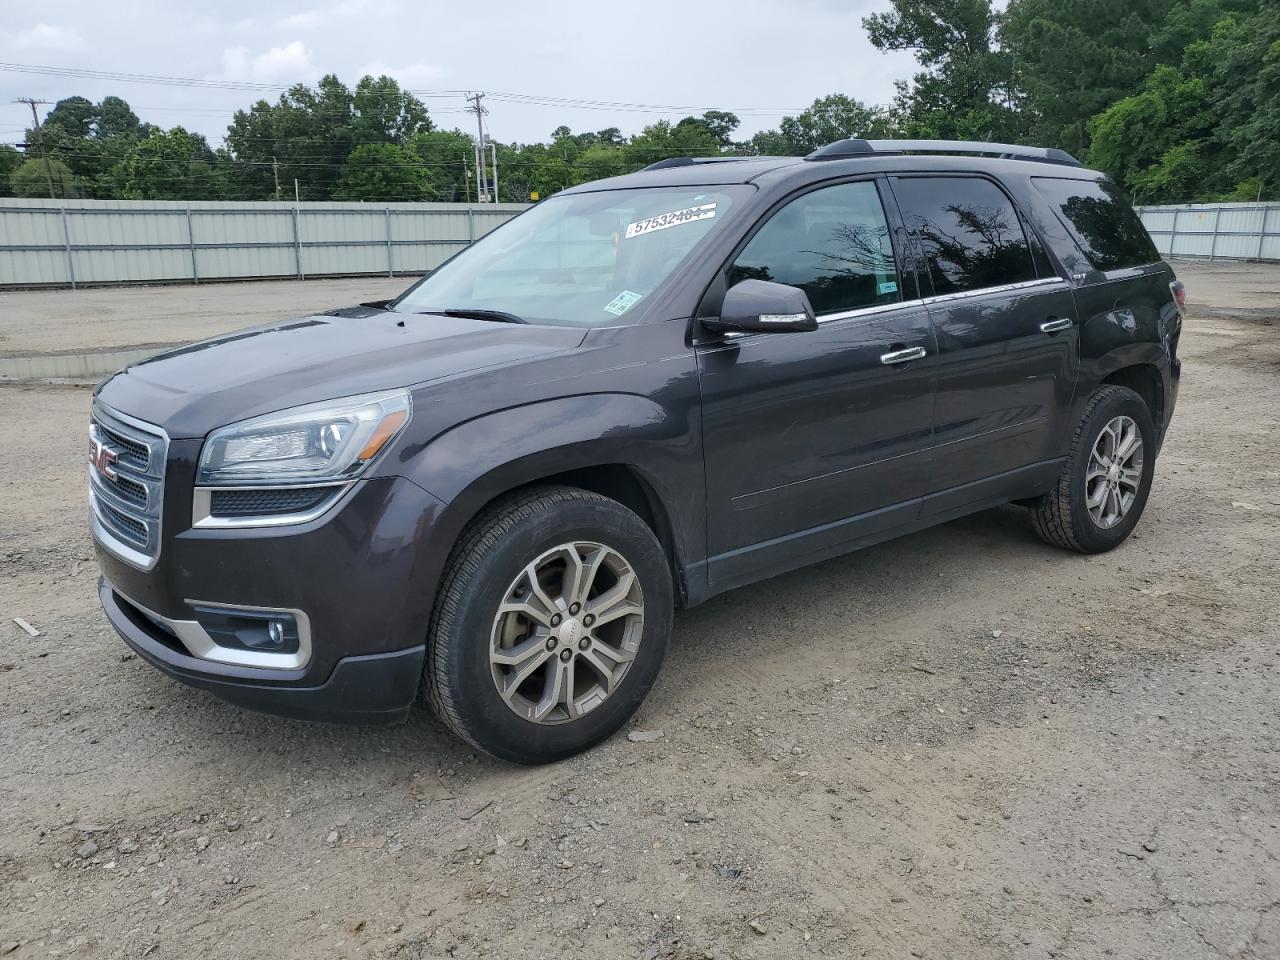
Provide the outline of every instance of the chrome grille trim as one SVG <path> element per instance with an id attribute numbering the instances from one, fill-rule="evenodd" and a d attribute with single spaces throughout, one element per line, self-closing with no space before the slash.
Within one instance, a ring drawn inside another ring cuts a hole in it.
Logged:
<path id="1" fill-rule="evenodd" d="M 92 407 L 89 431 L 91 451 L 88 469 L 92 533 L 104 549 L 133 566 L 146 570 L 154 567 L 160 554 L 165 462 L 167 458 L 168 437 L 161 428 L 122 414 L 95 400 Z M 97 444 L 107 445 L 115 456 L 108 469 L 116 474 L 116 479 L 104 475 L 99 464 L 93 462 L 92 447 Z"/>

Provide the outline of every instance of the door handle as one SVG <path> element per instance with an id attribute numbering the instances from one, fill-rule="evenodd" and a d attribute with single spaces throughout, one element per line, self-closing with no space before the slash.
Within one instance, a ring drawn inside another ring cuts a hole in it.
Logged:
<path id="1" fill-rule="evenodd" d="M 1069 318 L 1052 318 L 1040 324 L 1041 331 L 1047 334 L 1053 334 L 1068 329 L 1073 325 L 1073 321 Z"/>
<path id="2" fill-rule="evenodd" d="M 926 358 L 927 350 L 923 347 L 917 347 L 894 350 L 881 355 L 880 360 L 883 365 L 893 365 Z"/>

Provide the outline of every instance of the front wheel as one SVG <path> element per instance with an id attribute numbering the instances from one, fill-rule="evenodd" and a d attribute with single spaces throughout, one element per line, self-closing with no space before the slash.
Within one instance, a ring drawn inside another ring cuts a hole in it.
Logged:
<path id="1" fill-rule="evenodd" d="M 1102 553 L 1121 544 L 1134 529 L 1145 507 L 1153 478 L 1156 430 L 1149 410 L 1140 395 L 1121 386 L 1107 385 L 1096 390 L 1089 399 L 1056 484 L 1050 492 L 1029 504 L 1033 523 L 1039 535 L 1050 544 L 1084 553 Z"/>
<path id="2" fill-rule="evenodd" d="M 546 763 L 570 756 L 607 738 L 631 716 L 652 686 L 665 654 L 673 610 L 671 577 L 663 550 L 651 530 L 635 513 L 609 498 L 574 488 L 545 486 L 499 501 L 471 523 L 455 550 L 442 585 L 428 641 L 425 688 L 436 714 L 461 737 L 494 756 L 521 763 Z"/>

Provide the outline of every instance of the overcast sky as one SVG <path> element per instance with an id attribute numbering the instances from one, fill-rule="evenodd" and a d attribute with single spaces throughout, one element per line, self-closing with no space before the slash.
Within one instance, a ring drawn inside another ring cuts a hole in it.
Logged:
<path id="1" fill-rule="evenodd" d="M 645 109 L 516 103 L 488 98 L 490 134 L 503 142 L 545 140 L 561 122 L 578 131 L 617 126 L 627 135 L 654 121 L 714 107 L 736 111 L 743 120 L 740 136 L 776 125 L 782 114 L 799 112 L 817 96 L 840 91 L 872 103 L 889 102 L 895 79 L 911 75 L 913 62 L 908 54 L 882 55 L 868 44 L 860 17 L 888 5 L 884 0 L 646 0 L 626 3 L 579 0 L 543 4 L 506 0 L 445 4 L 407 0 L 210 0 L 195 5 L 175 0 L 56 0 L 36 5 L 4 0 L 0 26 L 0 63 L 281 85 L 313 81 L 332 71 L 351 87 L 364 74 L 389 74 L 422 97 L 437 125 L 474 130 L 474 119 L 462 109 L 463 89 L 680 109 Z M 17 142 L 30 121 L 29 107 L 10 102 L 19 96 L 53 100 L 79 94 L 96 102 L 109 93 L 124 97 L 146 122 L 199 130 L 217 147 L 234 110 L 262 97 L 275 101 L 279 90 L 256 92 L 42 75 L 0 68 L 0 142 Z"/>

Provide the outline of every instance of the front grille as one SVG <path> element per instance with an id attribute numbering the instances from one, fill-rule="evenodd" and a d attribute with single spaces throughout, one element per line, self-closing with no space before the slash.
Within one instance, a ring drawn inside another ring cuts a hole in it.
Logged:
<path id="1" fill-rule="evenodd" d="M 134 439 L 125 434 L 99 423 L 98 428 L 104 438 L 122 450 L 121 459 L 133 467 L 144 472 L 148 469 L 150 457 L 150 450 L 147 444 Z"/>
<path id="2" fill-rule="evenodd" d="M 105 548 L 135 565 L 150 567 L 159 554 L 164 474 L 168 440 L 160 429 L 118 414 L 101 404 L 95 403 L 91 414 L 89 471 L 91 503 L 95 535 Z"/>
<path id="3" fill-rule="evenodd" d="M 102 476 L 101 481 L 115 491 L 119 496 L 133 504 L 145 508 L 147 504 L 147 488 L 141 483 L 118 473 L 114 479 Z"/>
<path id="4" fill-rule="evenodd" d="M 300 513 L 313 509 L 340 489 L 328 486 L 306 488 L 245 490 L 241 489 L 215 490 L 211 494 L 209 514 L 213 517 L 254 517 Z"/>

